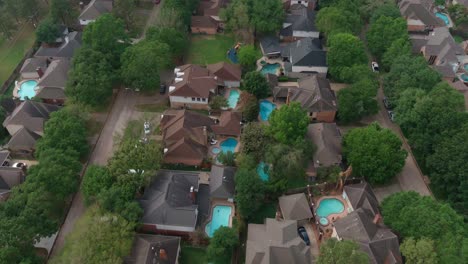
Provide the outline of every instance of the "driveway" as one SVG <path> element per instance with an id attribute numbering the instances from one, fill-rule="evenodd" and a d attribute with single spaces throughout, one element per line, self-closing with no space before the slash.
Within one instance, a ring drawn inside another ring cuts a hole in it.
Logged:
<path id="1" fill-rule="evenodd" d="M 308 237 L 309 235 L 310 244 L 310 248 L 313 260 L 312 263 L 316 263 L 317 260 L 319 255 L 319 247 L 315 233 L 312 228 L 311 223 L 308 223 L 303 225 L 306 230 Z"/>

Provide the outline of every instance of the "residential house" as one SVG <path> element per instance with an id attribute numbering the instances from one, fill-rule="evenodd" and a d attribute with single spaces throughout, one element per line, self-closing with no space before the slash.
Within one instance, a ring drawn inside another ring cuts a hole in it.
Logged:
<path id="1" fill-rule="evenodd" d="M 218 135 L 239 137 L 241 134 L 242 117 L 242 113 L 240 112 L 228 111 L 223 111 L 220 116 L 219 119 L 216 124 L 211 126 L 211 128 L 214 134 Z"/>
<path id="2" fill-rule="evenodd" d="M 178 264 L 178 259 L 180 255 L 180 242 L 181 238 L 173 236 L 154 235 L 148 234 L 136 234 L 135 237 L 130 255 L 130 256 L 124 258 L 123 264 L 149 264 L 153 263 L 164 264 Z"/>
<path id="3" fill-rule="evenodd" d="M 249 224 L 246 248 L 246 255 L 245 264 L 278 264 L 282 263 L 295 264 L 301 264 L 312 263 L 312 257 L 310 247 L 306 245 L 304 241 L 299 236 L 297 230 L 297 222 L 293 220 L 284 220 L 280 221 L 275 219 L 267 218 L 265 220 L 265 224 Z"/>
<path id="4" fill-rule="evenodd" d="M 221 79 L 224 83 L 225 88 L 226 87 L 233 87 L 238 88 L 240 87 L 241 77 L 242 71 L 240 65 L 228 63 L 226 62 L 218 62 L 220 63 L 211 64 L 207 65 L 207 69 L 214 75 Z"/>
<path id="5" fill-rule="evenodd" d="M 328 69 L 326 58 L 326 52 L 323 48 L 320 39 L 316 38 L 311 38 L 307 37 L 296 41 L 287 45 L 282 48 L 281 54 L 285 63 L 285 71 L 288 76 L 290 72 L 299 73 L 318 73 L 322 77 L 326 77 Z"/>
<path id="6" fill-rule="evenodd" d="M 13 156 L 21 158 L 31 159 L 34 158 L 34 154 L 36 150 L 36 142 L 42 137 L 36 133 L 31 131 L 27 128 L 23 127 L 14 134 L 12 136 L 7 144 L 7 149 L 11 152 Z"/>
<path id="7" fill-rule="evenodd" d="M 226 201 L 233 202 L 234 197 L 235 193 L 235 184 L 234 177 L 236 172 L 236 168 L 227 166 L 216 165 L 212 165 L 211 170 L 209 181 L 210 193 L 211 199 L 228 200 Z"/>
<path id="8" fill-rule="evenodd" d="M 271 36 L 267 36 L 260 39 L 260 46 L 263 56 L 264 56 L 270 59 L 277 58 L 281 57 L 282 49 L 281 45 L 280 47 L 280 42 L 278 37 L 269 35 Z"/>
<path id="9" fill-rule="evenodd" d="M 306 37 L 319 38 L 319 32 L 315 25 L 315 18 L 316 12 L 307 8 L 301 4 L 297 4 L 290 7 L 289 12 L 286 16 L 281 30 L 280 31 L 280 39 L 284 41 L 289 42 L 297 40 Z"/>
<path id="10" fill-rule="evenodd" d="M 22 79 L 38 79 L 42 76 L 43 76 L 45 70 L 48 66 L 50 62 L 51 61 L 44 57 L 33 57 L 25 60 L 20 70 L 20 74 Z"/>
<path id="11" fill-rule="evenodd" d="M 314 10 L 317 5 L 318 0 L 282 0 L 285 9 L 289 9 L 291 6 L 298 5 L 302 5 L 306 7 L 311 10 Z"/>
<path id="12" fill-rule="evenodd" d="M 63 105 L 65 101 L 66 97 L 65 92 L 65 87 L 67 82 L 68 76 L 68 72 L 71 66 L 70 60 L 66 59 L 59 59 L 51 61 L 45 72 L 40 77 L 37 85 L 38 91 L 35 97 L 40 98 L 45 103 Z"/>
<path id="13" fill-rule="evenodd" d="M 289 102 L 299 102 L 304 109 L 308 112 L 311 121 L 324 122 L 330 123 L 334 121 L 337 109 L 336 97 L 333 91 L 331 90 L 329 82 L 327 79 L 315 75 L 303 78 L 298 81 L 297 86 L 277 86 L 273 90 L 273 95 L 274 101 L 283 101 L 289 104 Z M 277 84 L 281 85 L 281 83 Z"/>
<path id="14" fill-rule="evenodd" d="M 91 1 L 86 7 L 82 7 L 82 11 L 78 18 L 79 18 L 80 24 L 81 26 L 85 26 L 93 22 L 102 15 L 106 13 L 111 13 L 113 9 L 113 0 L 91 0 Z"/>
<path id="15" fill-rule="evenodd" d="M 308 167 L 308 176 L 315 177 L 317 169 L 320 167 L 339 166 L 342 161 L 342 149 L 341 145 L 342 137 L 339 129 L 336 123 L 313 123 L 308 126 L 307 132 L 306 136 L 312 141 L 317 148 L 313 156 L 311 163 Z"/>
<path id="16" fill-rule="evenodd" d="M 452 0 L 452 3 L 455 4 L 459 4 L 464 6 L 468 8 L 468 0 Z"/>
<path id="17" fill-rule="evenodd" d="M 144 212 L 141 221 L 143 231 L 160 234 L 182 236 L 187 235 L 196 230 L 199 214 L 207 215 L 208 206 L 204 209 L 198 205 L 203 199 L 206 204 L 209 199 L 209 192 L 206 193 L 200 192 L 207 189 L 199 189 L 199 174 L 192 172 L 162 170 L 158 172 L 152 183 L 146 188 L 144 194 L 139 200 Z"/>
<path id="18" fill-rule="evenodd" d="M 25 178 L 24 171 L 20 168 L 14 167 L 10 167 L 10 160 L 11 160 L 9 151 L 0 151 L 0 160 L 1 164 L 0 169 L 0 202 L 7 200 L 11 192 L 12 188 L 24 182 Z"/>
<path id="19" fill-rule="evenodd" d="M 198 8 L 196 16 L 192 16 L 191 21 L 191 33 L 200 33 L 212 35 L 224 29 L 224 23 L 219 15 L 221 8 L 225 8 L 229 0 L 201 0 Z"/>
<path id="20" fill-rule="evenodd" d="M 305 194 L 303 193 L 299 193 L 295 194 L 289 195 L 284 195 L 278 198 L 279 200 L 279 205 L 281 212 L 281 214 L 284 220 L 293 220 L 298 222 L 298 225 L 302 225 L 308 222 L 313 216 L 309 203 Z"/>
<path id="21" fill-rule="evenodd" d="M 445 26 L 444 21 L 436 16 L 434 9 L 435 5 L 434 0 L 401 0 L 397 2 L 399 7 L 401 15 L 407 20 L 408 31 L 413 32 L 419 32 Z"/>
<path id="22" fill-rule="evenodd" d="M 428 35 L 412 34 L 410 36 L 412 43 L 414 53 L 421 53 L 431 66 L 440 73 L 446 80 L 451 81 L 455 78 L 460 64 L 459 57 L 465 55 L 463 48 L 457 44 L 450 33 L 448 28 L 444 27 L 439 27 L 428 33 Z"/>
<path id="23" fill-rule="evenodd" d="M 47 58 L 51 60 L 54 59 L 65 59 L 63 58 L 71 59 L 76 51 L 81 47 L 82 41 L 82 33 L 80 32 L 74 31 L 65 36 L 62 44 L 56 47 L 54 46 L 41 46 L 35 54 L 34 57 L 39 58 Z"/>
<path id="24" fill-rule="evenodd" d="M 361 184 L 349 185 L 344 187 L 343 197 L 346 201 L 348 205 L 348 215 L 335 221 L 332 236 L 340 240 L 352 240 L 356 242 L 364 252 L 368 254 L 370 259 L 370 263 L 403 263 L 399 247 L 398 237 L 388 228 L 381 223 L 382 219 L 378 207 L 378 203 L 374 193 L 367 183 L 359 183 Z"/>

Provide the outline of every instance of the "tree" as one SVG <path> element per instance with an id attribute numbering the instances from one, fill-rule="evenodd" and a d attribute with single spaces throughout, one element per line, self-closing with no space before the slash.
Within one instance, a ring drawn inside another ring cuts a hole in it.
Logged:
<path id="1" fill-rule="evenodd" d="M 288 145 L 275 143 L 269 144 L 265 153 L 265 162 L 272 165 L 270 169 L 270 179 L 269 183 L 283 182 L 285 187 L 289 180 L 303 179 L 305 176 L 305 171 L 304 169 L 307 163 L 314 151 L 314 147 L 310 141 L 304 141 L 293 145 Z M 285 190 L 278 189 L 277 191 L 280 193 Z M 310 149 L 311 153 L 305 152 Z"/>
<path id="2" fill-rule="evenodd" d="M 323 183 L 322 182 L 332 183 L 336 183 L 340 179 L 340 175 L 341 169 L 339 166 L 329 166 L 327 167 L 319 167 L 317 170 L 317 182 Z"/>
<path id="3" fill-rule="evenodd" d="M 74 101 L 77 102 L 94 107 L 102 104 L 107 101 L 112 94 L 113 84 L 116 78 L 114 70 L 112 66 L 108 61 L 108 57 L 105 54 L 87 47 L 82 47 L 74 57 L 72 65 L 65 91 L 66 95 Z"/>
<path id="4" fill-rule="evenodd" d="M 232 32 L 236 35 L 238 39 L 243 39 L 245 42 L 247 39 L 243 37 L 250 33 L 250 23 L 249 12 L 248 8 L 247 1 L 237 0 L 233 0 L 226 8 L 221 10 L 220 15 L 223 20 L 226 21 L 225 28 L 227 31 Z"/>
<path id="5" fill-rule="evenodd" d="M 239 239 L 235 229 L 223 226 L 215 230 L 213 237 L 210 241 L 207 251 L 208 258 L 216 263 L 229 263 L 231 260 L 232 252 L 239 243 Z"/>
<path id="6" fill-rule="evenodd" d="M 340 74 L 339 79 L 345 83 L 349 83 L 352 84 L 362 80 L 371 80 L 375 79 L 375 74 L 374 74 L 369 66 L 365 64 L 357 64 L 350 67 L 347 67 L 343 68 Z"/>
<path id="7" fill-rule="evenodd" d="M 243 117 L 247 122 L 251 122 L 256 121 L 258 120 L 259 110 L 259 104 L 257 98 L 254 96 L 250 95 L 245 102 L 242 109 Z"/>
<path id="8" fill-rule="evenodd" d="M 23 0 L 21 1 L 16 1 L 18 2 L 17 7 L 18 12 L 19 10 L 19 16 L 25 20 L 25 21 L 29 21 L 34 24 L 36 24 L 40 21 L 38 20 L 40 9 L 41 11 L 41 6 L 39 5 L 38 0 Z"/>
<path id="9" fill-rule="evenodd" d="M 62 23 L 65 25 L 69 26 L 73 26 L 76 21 L 78 17 L 78 13 L 75 8 L 71 2 L 71 0 L 51 0 L 50 5 L 50 16 L 53 22 L 57 24 Z"/>
<path id="10" fill-rule="evenodd" d="M 372 12 L 372 15 L 370 21 L 371 24 L 375 23 L 379 18 L 383 16 L 395 19 L 401 17 L 400 11 L 394 3 L 387 3 L 382 5 L 381 5 Z"/>
<path id="11" fill-rule="evenodd" d="M 259 1 L 249 0 L 249 6 L 251 7 L 250 12 L 250 22 L 256 33 L 265 34 L 274 32 L 280 29 L 282 25 L 284 16 L 284 10 L 282 2 L 279 0 L 267 0 Z"/>
<path id="12" fill-rule="evenodd" d="M 95 165 L 90 165 L 86 170 L 86 172 L 83 178 L 82 186 L 82 190 L 85 200 L 87 204 L 91 204 L 91 202 L 95 201 L 99 193 L 110 188 L 114 180 L 110 174 L 106 167 Z"/>
<path id="13" fill-rule="evenodd" d="M 322 32 L 328 37 L 330 38 L 332 35 L 340 33 L 348 33 L 355 34 L 359 33 L 362 26 L 362 23 L 360 19 L 359 14 L 351 12 L 345 9 L 333 6 L 334 7 L 327 7 L 320 9 L 317 15 L 316 22 L 317 28 Z"/>
<path id="14" fill-rule="evenodd" d="M 117 214 L 102 212 L 98 207 L 91 207 L 79 221 L 74 229 L 69 235 L 62 251 L 58 256 L 52 259 L 51 263 L 87 263 L 91 264 L 118 263 L 122 262 L 124 257 L 128 255 L 132 245 L 134 234 L 133 230 L 134 224 L 127 221 Z"/>
<path id="15" fill-rule="evenodd" d="M 344 33 L 340 33 L 329 37 L 328 42 L 327 62 L 329 66 L 329 72 L 335 79 L 339 80 L 342 72 L 344 68 L 349 67 L 356 65 L 367 65 L 367 58 L 364 47 L 363 43 L 356 37 L 350 34 Z"/>
<path id="16" fill-rule="evenodd" d="M 50 19 L 44 19 L 39 25 L 36 30 L 36 38 L 38 42 L 51 43 L 55 43 L 57 38 L 61 36 L 61 33 L 57 24 L 56 24 Z"/>
<path id="17" fill-rule="evenodd" d="M 228 151 L 226 152 L 222 152 L 217 156 L 217 160 L 222 164 L 225 166 L 231 166 L 231 167 L 236 165 L 235 162 L 235 153 L 231 152 L 233 151 Z"/>
<path id="18" fill-rule="evenodd" d="M 229 105 L 227 99 L 223 96 L 217 95 L 219 96 L 213 96 L 215 97 L 211 98 L 210 103 L 209 102 L 210 109 L 215 110 L 220 110 L 220 109 L 229 107 Z"/>
<path id="19" fill-rule="evenodd" d="M 266 146 L 268 142 L 268 138 L 265 132 L 264 126 L 258 123 L 253 122 L 246 125 L 243 130 L 241 137 L 242 145 L 242 152 L 251 155 L 258 163 L 262 159 L 265 151 Z"/>
<path id="20" fill-rule="evenodd" d="M 343 143 L 343 153 L 350 164 L 353 168 L 353 174 L 364 177 L 372 184 L 383 184 L 389 181 L 398 173 L 402 170 L 408 153 L 402 147 L 401 141 L 391 130 L 380 127 L 376 122 L 367 127 L 354 129 L 344 136 Z"/>
<path id="21" fill-rule="evenodd" d="M 266 98 L 271 93 L 270 88 L 266 79 L 261 73 L 256 71 L 251 71 L 253 72 L 248 72 L 245 76 L 241 85 L 241 89 L 246 91 L 254 95 L 256 98 L 261 99 Z"/>
<path id="22" fill-rule="evenodd" d="M 406 131 L 406 124 L 410 124 L 414 118 L 412 117 L 414 108 L 418 103 L 422 99 L 426 96 L 426 92 L 423 89 L 409 88 L 403 91 L 400 96 L 399 100 L 396 102 L 390 102 L 390 106 L 397 105 L 394 109 L 396 116 L 396 122 L 401 126 L 404 131 Z"/>
<path id="23" fill-rule="evenodd" d="M 248 219 L 252 217 L 262 205 L 264 202 L 265 192 L 265 188 L 264 183 L 257 174 L 254 169 L 248 169 L 242 168 L 237 171 L 235 177 L 236 189 L 236 193 L 235 198 L 239 212 L 244 219 Z"/>
<path id="24" fill-rule="evenodd" d="M 400 56 L 407 56 L 407 57 L 411 56 L 412 50 L 411 44 L 407 37 L 399 39 L 395 40 L 394 40 L 385 52 L 382 57 L 382 61 L 381 66 L 384 70 L 388 71 L 395 60 L 397 58 Z"/>
<path id="25" fill-rule="evenodd" d="M 339 241 L 334 238 L 332 238 L 325 241 L 320 248 L 320 252 L 317 264 L 334 264 L 339 263 L 360 264 L 369 262 L 369 258 L 367 254 L 360 250 L 359 245 L 353 241 L 347 240 Z"/>
<path id="26" fill-rule="evenodd" d="M 309 124 L 310 120 L 306 111 L 301 107 L 300 103 L 296 102 L 292 102 L 288 105 L 284 105 L 279 109 L 271 113 L 269 120 L 270 126 L 268 126 L 266 131 L 270 135 L 276 140 L 284 144 L 293 144 L 297 142 L 301 142 L 303 140 L 306 133 L 308 124 Z"/>
<path id="27" fill-rule="evenodd" d="M 434 246 L 434 242 L 430 239 L 424 238 L 417 240 L 409 236 L 400 246 L 400 250 L 405 258 L 407 264 L 434 264 L 438 263 L 437 258 L 436 250 Z"/>
<path id="28" fill-rule="evenodd" d="M 0 9 L 0 33 L 7 39 L 11 39 L 13 36 L 14 31 L 18 28 L 17 27 L 10 13 L 7 12 L 7 9 L 8 8 L 4 7 Z"/>
<path id="29" fill-rule="evenodd" d="M 6 11 L 14 17 L 17 23 L 21 22 L 19 20 L 21 15 L 20 14 L 21 2 L 16 0 L 5 0 L 3 1 L 4 3 L 5 11 Z"/>
<path id="30" fill-rule="evenodd" d="M 408 37 L 406 20 L 402 18 L 393 18 L 385 16 L 382 16 L 375 21 L 375 22 L 371 24 L 369 29 L 366 35 L 368 46 L 370 50 L 377 58 L 381 58 L 388 48 L 393 41 L 400 39 L 407 39 Z"/>
<path id="31" fill-rule="evenodd" d="M 378 111 L 378 106 L 376 100 L 374 99 L 377 93 L 378 85 L 375 81 L 367 79 L 366 80 L 362 80 L 354 84 L 347 88 L 343 89 L 338 92 L 338 116 L 340 120 L 346 123 L 350 122 L 359 121 L 362 117 L 377 113 Z"/>
<path id="32" fill-rule="evenodd" d="M 253 45 L 247 45 L 241 47 L 238 53 L 238 56 L 239 62 L 246 72 L 247 71 L 254 71 L 256 66 L 256 61 L 259 59 L 260 55 Z"/>
<path id="33" fill-rule="evenodd" d="M 135 21 L 135 15 L 136 5 L 134 0 L 115 0 L 113 6 L 112 13 L 117 17 L 123 20 L 125 24 L 127 30 L 131 30 L 134 25 Z"/>
<path id="34" fill-rule="evenodd" d="M 172 57 L 179 57 L 183 56 L 189 43 L 189 41 L 186 33 L 182 31 L 175 28 L 169 27 L 150 27 L 146 33 L 146 39 L 152 41 L 156 41 L 167 44 L 171 50 Z"/>
<path id="35" fill-rule="evenodd" d="M 159 71 L 170 67 L 172 63 L 170 48 L 167 44 L 155 41 L 143 41 L 126 49 L 121 58 L 121 63 L 122 67 L 121 72 L 124 83 L 128 86 L 134 89 L 138 89 L 144 91 L 153 91 L 159 88 L 160 80 Z"/>
<path id="36" fill-rule="evenodd" d="M 160 28 L 173 28 L 180 31 L 181 32 L 186 32 L 187 30 L 187 26 L 182 19 L 182 13 L 180 10 L 171 8 L 163 7 L 165 8 L 161 8 L 159 15 L 156 19 L 156 23 L 155 24 Z M 166 0 L 164 4 L 167 2 Z"/>

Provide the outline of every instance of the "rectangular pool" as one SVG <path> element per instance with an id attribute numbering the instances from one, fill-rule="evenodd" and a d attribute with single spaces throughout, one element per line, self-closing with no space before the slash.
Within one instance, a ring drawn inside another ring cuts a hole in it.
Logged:
<path id="1" fill-rule="evenodd" d="M 218 205 L 212 208 L 212 218 L 210 222 L 205 226 L 205 231 L 207 235 L 211 238 L 214 234 L 214 232 L 222 226 L 230 226 L 230 219 L 232 211 L 232 206 Z"/>

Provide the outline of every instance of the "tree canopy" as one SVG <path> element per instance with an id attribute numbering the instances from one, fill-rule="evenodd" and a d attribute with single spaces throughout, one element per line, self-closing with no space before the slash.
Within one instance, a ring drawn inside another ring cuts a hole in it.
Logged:
<path id="1" fill-rule="evenodd" d="M 371 24 L 369 29 L 366 35 L 367 41 L 368 46 L 370 50 L 377 58 L 381 58 L 386 51 L 390 46 L 393 41 L 400 39 L 408 39 L 407 27 L 407 23 L 405 19 L 401 18 L 393 18 L 385 16 L 382 16 L 375 21 L 375 22 Z"/>
<path id="2" fill-rule="evenodd" d="M 189 41 L 186 33 L 182 31 L 175 28 L 167 27 L 150 27 L 146 33 L 146 40 L 159 42 L 167 44 L 171 50 L 172 57 L 179 57 L 183 56 L 189 43 Z"/>
<path id="3" fill-rule="evenodd" d="M 406 36 L 405 38 L 401 38 L 393 41 L 389 47 L 386 50 L 382 57 L 381 62 L 381 68 L 388 71 L 394 62 L 399 56 L 403 56 L 407 57 L 411 56 L 412 50 L 411 44 L 408 38 Z"/>
<path id="4" fill-rule="evenodd" d="M 256 122 L 252 122 L 244 126 L 243 131 L 241 136 L 242 146 L 242 152 L 251 155 L 258 163 L 262 159 L 266 146 L 269 140 L 266 134 L 264 126 Z"/>
<path id="5" fill-rule="evenodd" d="M 252 217 L 262 205 L 264 203 L 265 193 L 265 187 L 263 182 L 257 174 L 256 170 L 250 169 L 246 169 L 242 168 L 237 171 L 235 176 L 236 192 L 235 198 L 238 210 L 239 210 L 240 214 L 244 219 L 248 219 Z"/>
<path id="6" fill-rule="evenodd" d="M 38 42 L 51 43 L 55 43 L 57 38 L 61 36 L 61 33 L 57 24 L 54 23 L 53 20 L 49 19 L 44 19 L 38 26 L 35 33 L 36 33 L 36 38 Z"/>
<path id="7" fill-rule="evenodd" d="M 239 240 L 238 235 L 236 229 L 223 226 L 219 228 L 214 232 L 213 238 L 211 238 L 210 243 L 207 249 L 207 254 L 209 259 L 214 261 L 214 263 L 229 263 L 231 260 L 232 252 L 237 245 L 239 244 Z"/>
<path id="8" fill-rule="evenodd" d="M 437 255 L 434 243 L 431 239 L 423 238 L 416 240 L 410 237 L 403 241 L 403 242 L 400 246 L 400 250 L 405 258 L 405 263 L 412 264 L 434 264 L 438 263 L 437 259 Z"/>
<path id="9" fill-rule="evenodd" d="M 388 3 L 386 3 L 381 5 L 372 12 L 372 15 L 370 19 L 370 23 L 372 24 L 376 22 L 379 18 L 383 16 L 396 19 L 401 17 L 401 15 L 400 11 L 396 5 L 392 2 Z"/>
<path id="10" fill-rule="evenodd" d="M 268 126 L 266 132 L 279 142 L 286 144 L 292 144 L 303 141 L 310 120 L 306 111 L 301 107 L 300 103 L 296 102 L 292 102 L 288 105 L 285 105 L 271 113 L 269 120 L 270 125 Z"/>
<path id="11" fill-rule="evenodd" d="M 353 174 L 366 178 L 372 184 L 383 184 L 389 181 L 398 173 L 402 170 L 408 153 L 403 149 L 401 140 L 391 130 L 380 127 L 376 122 L 367 127 L 352 129 L 349 133 L 344 136 L 343 143 L 343 153 L 348 161 L 353 168 Z"/>
<path id="12" fill-rule="evenodd" d="M 75 24 L 78 17 L 78 13 L 77 10 L 71 0 L 50 0 L 50 17 L 54 23 L 61 24 L 63 24 L 67 26 L 72 26 Z"/>
<path id="13" fill-rule="evenodd" d="M 83 177 L 82 190 L 86 203 L 90 204 L 96 200 L 98 194 L 110 188 L 114 180 L 106 167 L 95 165 L 91 165 L 87 167 L 86 172 Z"/>
<path id="14" fill-rule="evenodd" d="M 245 100 L 242 108 L 243 118 L 245 121 L 250 122 L 256 121 L 258 120 L 259 110 L 259 103 L 256 97 L 252 95 L 244 96 L 244 94 L 240 96 L 246 98 L 247 97 Z"/>
<path id="15" fill-rule="evenodd" d="M 328 42 L 327 62 L 329 66 L 329 71 L 334 79 L 341 80 L 341 74 L 344 69 L 356 65 L 367 65 L 367 55 L 366 55 L 363 43 L 356 37 L 350 34 L 344 33 L 340 33 L 329 37 Z"/>
<path id="16" fill-rule="evenodd" d="M 256 66 L 256 62 L 261 56 L 261 54 L 259 54 L 259 50 L 258 52 L 253 45 L 247 45 L 241 47 L 238 53 L 238 56 L 239 62 L 246 72 L 247 71 L 254 71 Z"/>
<path id="17" fill-rule="evenodd" d="M 359 245 L 354 242 L 349 240 L 339 241 L 333 238 L 327 240 L 321 245 L 320 250 L 320 254 L 317 263 L 320 264 L 335 264 L 339 263 L 358 264 L 367 263 L 369 262 L 369 258 L 367 254 L 360 250 Z"/>
<path id="18" fill-rule="evenodd" d="M 365 79 L 352 84 L 351 86 L 341 90 L 338 93 L 338 116 L 340 120 L 346 123 L 349 122 L 359 121 L 361 118 L 378 112 L 378 105 L 375 99 L 377 93 L 378 85 L 375 81 L 369 79 Z"/>
<path id="19" fill-rule="evenodd" d="M 243 81 L 241 85 L 241 89 L 246 91 L 250 93 L 256 97 L 256 98 L 261 99 L 265 98 L 270 95 L 270 88 L 266 79 L 261 73 L 256 71 L 251 71 L 253 72 L 249 72 L 244 76 Z"/>
<path id="20" fill-rule="evenodd" d="M 250 21 L 251 25 L 257 33 L 263 34 L 272 33 L 280 29 L 282 25 L 284 17 L 284 9 L 281 0 L 262 0 L 264 1 L 247 0 L 248 5 L 250 8 Z"/>
<path id="21" fill-rule="evenodd" d="M 215 110 L 219 110 L 223 108 L 229 107 L 228 101 L 225 97 L 221 95 L 217 95 L 217 96 L 212 97 L 209 103 L 210 109 Z"/>
<path id="22" fill-rule="evenodd" d="M 328 37 L 330 37 L 335 34 L 344 33 L 359 34 L 362 24 L 361 20 L 358 14 L 337 6 L 323 8 L 318 12 L 316 20 L 316 25 L 318 29 L 322 32 Z"/>
<path id="23" fill-rule="evenodd" d="M 129 30 L 134 30 L 135 22 L 136 1 L 134 0 L 115 0 L 113 4 L 113 6 L 112 13 L 117 17 L 123 20 L 125 24 L 126 29 Z"/>

